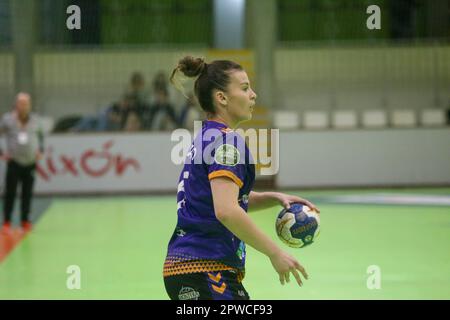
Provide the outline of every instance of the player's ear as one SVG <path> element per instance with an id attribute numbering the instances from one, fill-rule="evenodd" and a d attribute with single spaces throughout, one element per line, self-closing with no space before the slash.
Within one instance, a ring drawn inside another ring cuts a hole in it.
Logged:
<path id="1" fill-rule="evenodd" d="M 218 103 L 219 104 L 225 106 L 227 105 L 227 98 L 224 92 L 219 90 L 215 92 L 215 99 Z"/>

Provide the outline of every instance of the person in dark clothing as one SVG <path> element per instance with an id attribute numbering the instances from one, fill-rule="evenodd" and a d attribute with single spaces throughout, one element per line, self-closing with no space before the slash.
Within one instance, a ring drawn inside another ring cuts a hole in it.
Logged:
<path id="1" fill-rule="evenodd" d="M 31 98 L 29 94 L 25 93 L 19 93 L 16 98 L 15 106 L 14 110 L 5 114 L 0 121 L 0 132 L 6 134 L 7 152 L 5 153 L 1 152 L 2 158 L 7 161 L 7 168 L 4 195 L 3 210 L 4 217 L 3 224 L 3 230 L 9 233 L 11 226 L 11 219 L 16 195 L 17 187 L 20 183 L 22 187 L 21 198 L 21 224 L 24 231 L 30 231 L 33 226 L 29 217 L 30 213 L 35 177 L 36 162 L 42 157 L 43 149 L 43 134 L 37 116 L 31 113 Z"/>

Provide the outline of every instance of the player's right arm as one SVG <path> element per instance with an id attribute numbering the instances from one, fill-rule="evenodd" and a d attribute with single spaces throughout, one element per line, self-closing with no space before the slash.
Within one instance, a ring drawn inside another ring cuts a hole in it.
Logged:
<path id="1" fill-rule="evenodd" d="M 307 206 L 313 210 L 320 214 L 320 211 L 314 204 L 307 200 L 294 195 L 290 195 L 278 192 L 259 192 L 251 191 L 249 195 L 249 210 L 253 211 L 258 210 L 266 209 L 278 205 L 282 205 L 284 208 L 289 209 L 291 203 L 301 203 Z"/>
<path id="2" fill-rule="evenodd" d="M 305 270 L 296 259 L 279 248 L 274 241 L 262 232 L 239 205 L 238 202 L 239 186 L 229 178 L 223 177 L 218 177 L 210 180 L 215 214 L 218 220 L 228 229 L 240 239 L 257 250 L 269 257 L 274 268 L 279 275 L 281 284 L 288 282 L 290 273 L 292 273 L 301 287 L 302 281 L 298 271 L 300 271 L 306 280 L 308 276 Z"/>

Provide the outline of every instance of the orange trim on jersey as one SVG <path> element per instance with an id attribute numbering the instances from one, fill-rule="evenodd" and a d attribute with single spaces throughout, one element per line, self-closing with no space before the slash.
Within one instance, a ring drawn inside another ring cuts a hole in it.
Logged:
<path id="1" fill-rule="evenodd" d="M 242 188 L 243 184 L 242 180 L 236 176 L 233 172 L 226 170 L 219 170 L 213 172 L 208 175 L 208 179 L 211 180 L 218 177 L 227 177 L 229 178 L 239 186 L 239 188 Z"/>
<path id="2" fill-rule="evenodd" d="M 240 284 L 245 276 L 245 270 L 239 270 L 235 268 L 230 267 L 218 261 L 210 260 L 191 260 L 183 261 L 176 257 L 172 257 L 168 256 L 165 261 L 163 271 L 163 276 L 166 277 L 177 275 L 186 274 L 200 273 L 207 272 L 210 279 L 218 283 L 222 279 L 221 272 L 226 271 L 234 271 L 237 275 L 237 280 Z M 217 273 L 216 277 L 213 273 Z"/>
<path id="3" fill-rule="evenodd" d="M 220 131 L 226 133 L 232 132 L 235 131 L 229 128 L 221 128 Z"/>
<path id="4" fill-rule="evenodd" d="M 219 283 L 221 279 L 221 275 L 220 272 L 215 276 L 214 274 L 210 273 L 208 273 L 209 278 L 213 281 L 217 283 Z"/>
<path id="5" fill-rule="evenodd" d="M 220 294 L 223 294 L 227 286 L 226 283 L 221 283 L 223 284 L 219 287 L 213 284 L 211 285 L 213 290 Z"/>
<path id="6" fill-rule="evenodd" d="M 200 273 L 207 272 L 209 273 L 214 272 L 218 272 L 228 270 L 233 270 L 237 271 L 239 276 L 240 272 L 234 268 L 227 266 L 220 262 L 211 260 L 203 260 L 181 261 L 177 261 L 178 259 L 167 257 L 164 264 L 163 275 L 165 277 L 176 275 L 185 274 Z M 242 280 L 245 275 L 242 275 Z"/>

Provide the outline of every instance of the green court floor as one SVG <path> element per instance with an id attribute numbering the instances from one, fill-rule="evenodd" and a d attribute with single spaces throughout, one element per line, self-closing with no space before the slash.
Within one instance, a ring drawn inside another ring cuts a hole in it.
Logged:
<path id="1" fill-rule="evenodd" d="M 31 233 L 14 249 L 0 265 L 0 299 L 167 299 L 162 278 L 162 268 L 168 242 L 176 221 L 176 205 L 174 196 L 74 198 L 54 199 Z M 289 192 L 314 199 L 321 208 L 321 235 L 317 242 L 304 249 L 284 248 L 299 259 L 310 275 L 303 287 L 298 287 L 294 281 L 282 287 L 278 280 L 278 276 L 265 256 L 249 247 L 247 255 L 247 273 L 244 284 L 252 299 L 450 299 L 450 206 L 343 204 L 329 203 L 324 200 L 328 195 L 342 192 L 309 192 L 305 193 Z M 275 233 L 274 222 L 279 209 L 273 209 L 251 213 L 252 217 L 261 228 L 282 246 Z M 367 286 L 368 267 L 374 265 L 380 268 L 381 288 L 369 290 Z M 67 289 L 67 282 L 71 274 L 67 273 L 69 267 L 74 265 L 80 268 L 80 289 Z M 450 189 L 408 191 L 423 194 L 450 194 Z M 358 193 L 381 192 L 364 190 Z"/>

